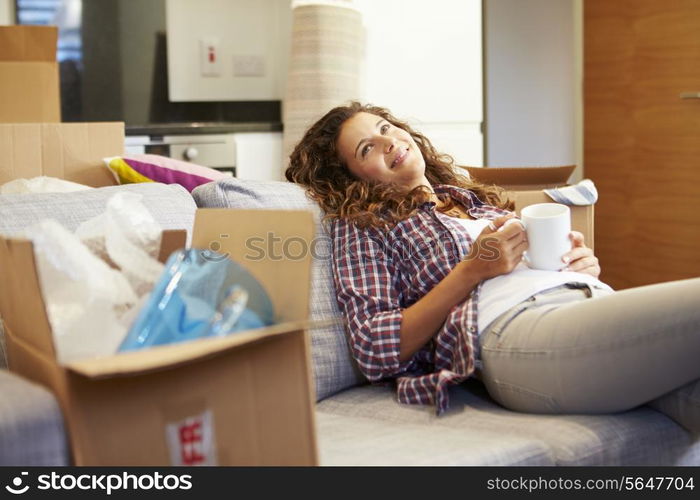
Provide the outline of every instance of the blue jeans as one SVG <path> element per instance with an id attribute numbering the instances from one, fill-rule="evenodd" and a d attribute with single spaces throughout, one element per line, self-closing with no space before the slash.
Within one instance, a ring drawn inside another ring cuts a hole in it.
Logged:
<path id="1" fill-rule="evenodd" d="M 607 413 L 625 411 L 646 403 L 669 416 L 691 431 L 700 433 L 700 278 L 629 289 L 598 297 L 589 287 L 576 289 L 563 286 L 537 294 L 501 315 L 480 336 L 482 369 L 479 375 L 492 397 L 506 408 L 531 413 Z"/>

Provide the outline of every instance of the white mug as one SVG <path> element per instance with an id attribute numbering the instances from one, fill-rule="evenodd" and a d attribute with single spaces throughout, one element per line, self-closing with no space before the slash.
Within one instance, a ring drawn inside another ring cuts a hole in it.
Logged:
<path id="1" fill-rule="evenodd" d="M 570 209 L 566 205 L 554 203 L 541 203 L 528 206 L 521 210 L 521 220 L 525 228 L 528 240 L 528 249 L 524 256 L 525 263 L 533 269 L 557 271 L 563 268 L 566 264 L 562 261 L 562 257 L 571 249 L 571 241 L 569 236 L 571 229 Z"/>

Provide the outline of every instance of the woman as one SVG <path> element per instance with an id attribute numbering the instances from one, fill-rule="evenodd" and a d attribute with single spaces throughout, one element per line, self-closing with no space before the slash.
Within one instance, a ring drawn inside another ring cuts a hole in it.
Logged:
<path id="1" fill-rule="evenodd" d="M 396 379 L 400 402 L 435 404 L 439 414 L 448 407 L 448 387 L 474 374 L 483 380 L 491 396 L 505 407 L 520 411 L 554 413 L 603 413 L 621 411 L 649 402 L 689 429 L 700 432 L 700 300 L 700 278 L 615 292 L 597 279 L 600 272 L 598 261 L 579 232 L 571 232 L 572 248 L 563 258 L 565 268 L 560 272 L 530 270 L 520 262 L 528 243 L 521 224 L 510 224 L 513 206 L 499 189 L 476 184 L 455 172 L 451 157 L 437 153 L 428 139 L 381 108 L 354 103 L 333 109 L 310 128 L 292 153 L 286 179 L 303 185 L 322 208 L 332 225 L 334 272 L 339 305 L 347 320 L 354 357 L 369 380 Z"/>

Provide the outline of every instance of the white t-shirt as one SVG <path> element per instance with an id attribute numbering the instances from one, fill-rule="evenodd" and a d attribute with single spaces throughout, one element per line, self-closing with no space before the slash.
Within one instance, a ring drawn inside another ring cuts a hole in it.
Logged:
<path id="1" fill-rule="evenodd" d="M 610 293 L 614 292 L 608 285 L 590 275 L 576 272 L 546 271 L 530 269 L 522 261 L 512 272 L 489 279 L 483 282 L 478 302 L 478 328 L 480 335 L 492 321 L 512 307 L 541 291 L 547 290 L 568 283 L 584 283 L 605 293 Z M 490 221 L 485 219 L 472 220 L 468 219 L 455 219 L 463 225 L 471 238 L 475 240 Z"/>

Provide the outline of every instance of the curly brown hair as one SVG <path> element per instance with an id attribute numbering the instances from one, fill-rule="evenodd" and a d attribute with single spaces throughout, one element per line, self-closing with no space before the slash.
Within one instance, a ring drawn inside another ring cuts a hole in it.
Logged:
<path id="1" fill-rule="evenodd" d="M 344 217 L 360 227 L 390 227 L 412 215 L 420 205 L 430 200 L 431 190 L 425 186 L 419 186 L 406 193 L 405 188 L 395 185 L 363 180 L 352 174 L 340 156 L 337 147 L 337 141 L 343 124 L 359 112 L 371 113 L 408 132 L 419 147 L 426 164 L 425 175 L 431 185 L 452 185 L 470 190 L 485 203 L 502 208 L 513 210 L 513 204 L 505 195 L 501 188 L 480 184 L 456 172 L 453 158 L 446 154 L 439 153 L 425 136 L 411 128 L 408 124 L 397 119 L 385 108 L 352 101 L 349 105 L 333 108 L 309 128 L 290 156 L 290 163 L 285 173 L 287 180 L 305 186 L 310 197 L 318 203 L 325 213 L 324 221 Z M 445 204 L 440 210 L 449 210 L 455 203 L 448 197 L 442 200 Z"/>

